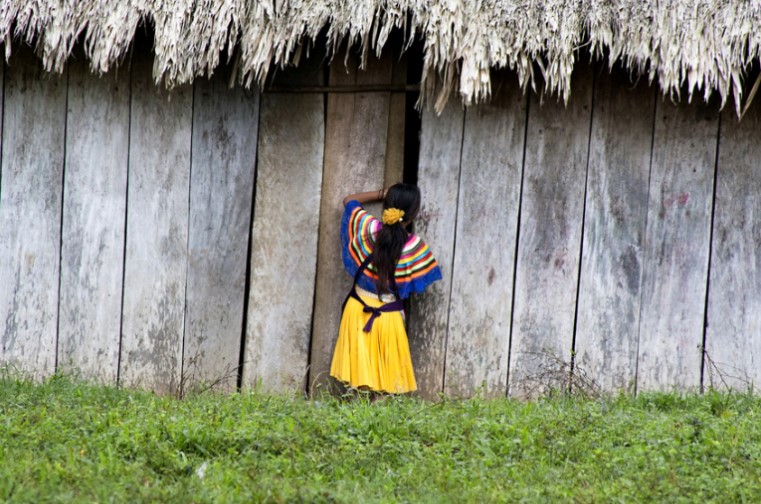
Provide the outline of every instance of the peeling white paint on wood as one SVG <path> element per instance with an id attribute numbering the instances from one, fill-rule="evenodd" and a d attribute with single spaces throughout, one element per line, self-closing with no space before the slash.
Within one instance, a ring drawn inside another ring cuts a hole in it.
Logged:
<path id="1" fill-rule="evenodd" d="M 194 87 L 193 127 L 187 291 L 183 369 L 187 388 L 200 383 L 218 390 L 233 390 L 237 385 L 238 368 L 242 343 L 247 254 L 257 148 L 257 133 L 259 118 L 259 95 L 257 91 L 249 92 L 240 87 L 229 89 L 227 76 L 216 75 L 211 79 L 197 79 Z"/>
<path id="2" fill-rule="evenodd" d="M 0 182 L 0 365 L 36 378 L 43 378 L 52 374 L 55 367 L 59 287 L 60 250 L 66 106 L 66 75 L 56 76 L 47 74 L 29 50 L 21 49 L 16 51 L 6 70 L 8 74 L 5 79 L 2 142 L 2 162 Z"/>
<path id="3" fill-rule="evenodd" d="M 708 300 L 708 311 L 703 386 L 721 389 L 728 387 L 744 392 L 752 385 L 756 391 L 761 381 L 761 166 L 758 159 L 761 152 L 761 103 L 755 101 L 740 122 L 729 110 L 722 112 L 721 120 L 715 208 Z"/>
<path id="4" fill-rule="evenodd" d="M 422 205 L 420 213 L 415 222 L 415 230 L 430 247 L 440 266 L 443 278 L 429 287 L 422 296 L 412 297 L 413 306 L 409 320 L 409 341 L 418 388 L 423 397 L 435 399 L 443 390 L 447 329 L 454 254 L 455 231 L 460 173 L 460 158 L 463 134 L 463 108 L 458 102 L 447 106 L 439 117 L 427 108 L 423 113 L 419 165 L 419 185 L 422 195 Z"/>
<path id="5" fill-rule="evenodd" d="M 151 61 L 142 56 L 132 62 L 131 132 L 127 216 L 127 235 L 123 319 L 119 380 L 121 385 L 145 387 L 160 393 L 176 394 L 180 390 L 187 265 L 189 188 L 192 117 L 192 88 L 180 87 L 170 93 L 154 85 L 151 75 Z"/>
<path id="6" fill-rule="evenodd" d="M 584 229 L 584 240 L 578 306 L 578 316 L 575 348 L 577 371 L 585 373 L 605 390 L 633 392 L 635 386 L 641 293 L 641 280 L 648 198 L 648 189 L 652 142 L 653 118 L 656 90 L 643 82 L 635 88 L 626 72 L 617 72 L 610 76 L 604 75 L 596 80 Z"/>
<path id="7" fill-rule="evenodd" d="M 647 222 L 645 262 L 643 270 L 637 384 L 637 390 L 697 389 L 700 385 L 701 351 L 703 336 L 714 176 L 718 133 L 718 108 L 697 103 L 677 106 L 668 101 L 657 100 Z"/>
<path id="8" fill-rule="evenodd" d="M 129 138 L 129 72 L 122 70 L 99 77 L 89 72 L 86 62 L 74 61 L 69 66 L 69 78 L 66 150 L 66 175 L 64 183 L 64 199 L 58 358 L 59 369 L 104 383 L 117 384 L 121 312 Z"/>
<path id="9" fill-rule="evenodd" d="M 348 194 L 379 189 L 384 186 L 384 178 L 390 92 L 369 92 L 364 93 L 329 93 L 327 107 L 324 167 L 320 213 L 316 290 L 314 306 L 309 387 L 313 391 L 330 383 L 328 377 L 340 321 L 342 303 L 350 288 L 352 280 L 345 271 L 341 260 L 340 221 L 343 210 L 342 200 Z M 342 61 L 335 61 L 331 66 L 330 85 L 388 83 L 392 75 L 392 58 L 385 57 L 381 59 L 369 58 L 367 70 L 358 71 L 356 61 L 351 61 L 347 72 Z M 379 209 L 379 205 L 368 205 L 371 214 Z"/>
<path id="10" fill-rule="evenodd" d="M 478 392 L 491 397 L 505 396 L 506 388 L 517 225 L 524 143 L 527 99 L 518 87 L 512 86 L 490 104 L 467 108 L 465 119 L 456 232 L 445 371 L 445 394 L 466 398 Z"/>
<path id="11" fill-rule="evenodd" d="M 568 105 L 549 100 L 540 106 L 536 96 L 532 94 L 530 99 L 517 266 L 512 334 L 509 393 L 514 396 L 526 396 L 541 392 L 548 387 L 563 385 L 555 382 L 557 359 L 567 363 L 571 359 L 578 275 L 592 98 L 592 68 L 578 64 L 573 77 L 574 96 Z"/>
<path id="12" fill-rule="evenodd" d="M 255 211 L 252 233 L 251 271 L 244 365 L 244 386 L 258 386 L 271 392 L 304 391 L 308 369 L 312 312 L 314 299 L 317 245 L 325 126 L 324 97 L 320 94 L 266 94 L 262 99 Z"/>

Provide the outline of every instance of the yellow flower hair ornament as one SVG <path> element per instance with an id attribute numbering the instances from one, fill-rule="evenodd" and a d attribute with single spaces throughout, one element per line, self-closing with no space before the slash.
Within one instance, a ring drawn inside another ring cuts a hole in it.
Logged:
<path id="1" fill-rule="evenodd" d="M 383 210 L 382 219 L 382 223 L 385 225 L 393 225 L 402 222 L 405 212 L 402 210 L 395 208 L 390 208 Z"/>

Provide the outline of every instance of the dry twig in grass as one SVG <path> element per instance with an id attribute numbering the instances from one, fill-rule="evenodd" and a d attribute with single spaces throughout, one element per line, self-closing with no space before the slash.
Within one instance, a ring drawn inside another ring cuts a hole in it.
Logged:
<path id="1" fill-rule="evenodd" d="M 183 369 L 180 379 L 180 383 L 176 395 L 179 400 L 194 394 L 198 394 L 206 392 L 228 392 L 236 390 L 239 367 L 228 364 L 219 374 L 212 376 L 206 375 L 200 376 L 199 366 L 200 354 L 196 352 L 187 362 Z"/>
<path id="2" fill-rule="evenodd" d="M 704 374 L 702 386 L 702 391 L 705 391 L 706 385 L 709 389 L 730 391 L 735 390 L 752 390 L 753 384 L 748 374 L 735 366 L 725 363 L 715 361 L 704 347 L 701 344 L 699 347 L 702 351 L 704 359 Z"/>
<path id="3" fill-rule="evenodd" d="M 585 369 L 576 363 L 567 361 L 548 350 L 546 349 L 536 352 L 526 352 L 531 357 L 527 360 L 532 363 L 533 372 L 525 376 L 516 383 L 510 387 L 516 395 L 527 398 L 533 398 L 565 394 L 589 398 L 596 398 L 602 395 L 602 390 L 600 386 Z"/>

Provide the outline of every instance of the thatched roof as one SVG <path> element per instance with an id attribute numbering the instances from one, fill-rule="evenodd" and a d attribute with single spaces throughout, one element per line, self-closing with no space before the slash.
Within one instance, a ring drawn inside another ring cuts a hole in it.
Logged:
<path id="1" fill-rule="evenodd" d="M 406 39 L 424 38 L 423 88 L 429 97 L 435 93 L 439 107 L 452 91 L 457 91 L 466 102 L 485 100 L 491 92 L 490 68 L 507 67 L 516 71 L 521 86 L 538 85 L 567 99 L 570 95 L 570 75 L 581 46 L 589 47 L 593 55 L 606 56 L 609 64 L 620 61 L 628 68 L 657 81 L 665 93 L 719 93 L 723 103 L 732 95 L 739 110 L 744 78 L 752 62 L 758 59 L 761 36 L 761 2 L 754 0 L 287 0 L 0 0 L 0 31 L 6 42 L 6 58 L 11 54 L 11 39 L 22 39 L 35 45 L 48 70 L 62 71 L 75 43 L 81 36 L 93 70 L 104 72 L 124 58 L 141 21 L 153 24 L 155 35 L 154 78 L 170 86 L 189 82 L 216 69 L 222 52 L 235 46 L 239 78 L 244 84 L 262 82 L 273 65 L 285 65 L 326 28 L 331 52 L 344 42 L 361 44 L 364 49 L 380 52 L 393 28 L 403 28 Z"/>

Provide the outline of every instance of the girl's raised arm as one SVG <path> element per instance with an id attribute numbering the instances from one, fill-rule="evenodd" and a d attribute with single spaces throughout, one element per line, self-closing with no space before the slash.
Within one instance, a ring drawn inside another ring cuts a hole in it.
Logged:
<path id="1" fill-rule="evenodd" d="M 343 205 L 346 206 L 350 200 L 354 200 L 358 201 L 361 205 L 369 202 L 380 201 L 384 200 L 387 190 L 386 188 L 375 191 L 371 191 L 347 195 L 343 200 Z"/>

